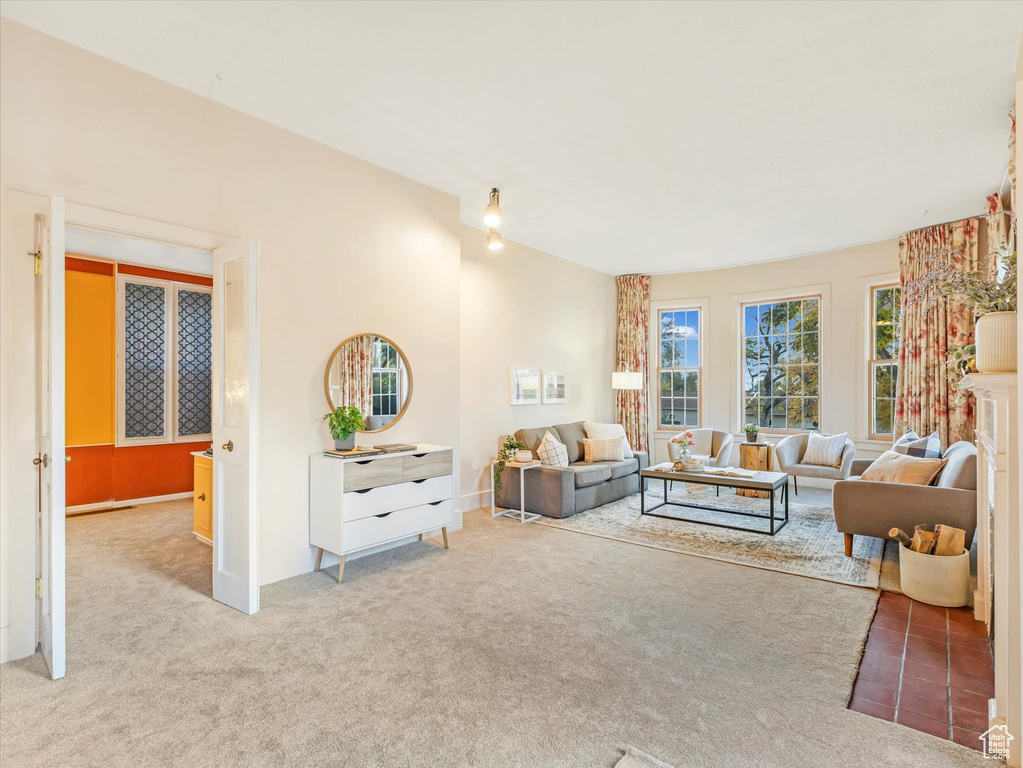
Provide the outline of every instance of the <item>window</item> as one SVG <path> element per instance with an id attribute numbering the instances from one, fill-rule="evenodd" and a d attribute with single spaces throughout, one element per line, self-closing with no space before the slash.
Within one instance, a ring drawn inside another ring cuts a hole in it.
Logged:
<path id="1" fill-rule="evenodd" d="M 211 371 L 211 288 L 156 279 L 121 276 L 120 280 L 119 379 L 119 444 L 204 440 L 210 437 L 212 380 Z"/>
<path id="2" fill-rule="evenodd" d="M 820 426 L 820 384 L 819 337 L 820 295 L 769 302 L 742 305 L 744 422 L 756 424 L 765 429 L 791 431 L 818 430 Z"/>
<path id="3" fill-rule="evenodd" d="M 372 416 L 396 417 L 400 409 L 402 380 L 400 357 L 396 349 L 390 343 L 375 336 L 372 355 Z"/>
<path id="4" fill-rule="evenodd" d="M 700 343 L 701 313 L 699 309 L 660 310 L 658 314 L 659 352 L 659 428 L 698 427 L 700 423 L 701 353 Z"/>
<path id="5" fill-rule="evenodd" d="M 896 284 L 871 288 L 871 299 L 872 333 L 870 369 L 871 415 L 871 438 L 893 436 L 895 404 L 898 391 L 900 320 L 901 322 L 901 288 Z"/>

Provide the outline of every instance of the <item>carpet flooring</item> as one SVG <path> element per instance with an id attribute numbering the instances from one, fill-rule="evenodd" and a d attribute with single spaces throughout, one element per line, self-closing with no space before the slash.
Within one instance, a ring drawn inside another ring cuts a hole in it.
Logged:
<path id="1" fill-rule="evenodd" d="M 711 487 L 701 492 L 688 492 L 681 482 L 668 492 L 669 505 L 659 506 L 664 499 L 664 490 L 661 483 L 652 483 L 646 494 L 647 509 L 655 508 L 654 515 L 641 515 L 638 494 L 563 519 L 544 518 L 537 522 L 550 527 L 713 559 L 850 585 L 871 588 L 878 588 L 884 540 L 863 536 L 856 539 L 852 557 L 845 557 L 843 535 L 837 530 L 830 500 L 823 504 L 796 497 L 791 500 L 789 520 L 774 536 L 765 535 L 770 526 L 763 519 L 745 516 L 767 514 L 767 500 L 738 496 L 729 488 L 716 495 Z M 754 530 L 737 531 L 718 525 L 748 527 Z M 714 510 L 674 506 L 678 504 L 700 505 Z M 780 518 L 784 513 L 783 504 L 776 504 L 776 513 Z"/>
<path id="2" fill-rule="evenodd" d="M 482 512 L 465 514 L 465 529 L 452 533 L 450 552 L 429 540 L 348 563 L 343 585 L 333 583 L 334 571 L 304 575 L 262 589 L 262 612 L 248 618 L 210 599 L 209 549 L 192 539 L 187 501 L 68 520 L 68 677 L 50 682 L 39 655 L 0 667 L 0 763 L 6 768 L 37 765 L 86 766 L 613 766 L 630 744 L 676 767 L 985 766 L 989 762 L 965 747 L 846 709 L 866 633 L 877 601 L 876 592 L 527 525 L 506 525 Z"/>

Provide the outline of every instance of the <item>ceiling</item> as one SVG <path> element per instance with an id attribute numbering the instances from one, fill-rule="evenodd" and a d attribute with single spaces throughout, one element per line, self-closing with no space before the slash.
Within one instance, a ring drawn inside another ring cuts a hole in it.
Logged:
<path id="1" fill-rule="evenodd" d="M 772 260 L 885 238 L 922 226 L 976 214 L 1004 178 L 1015 62 L 1023 19 L 1023 3 L 943 2 L 695 2 L 681 3 L 609 2 L 342 3 L 322 2 L 45 2 L 4 0 L 2 14 L 107 57 L 460 197 L 463 222 L 480 228 L 490 186 L 501 186 L 505 237 L 609 273 L 683 271 Z"/>

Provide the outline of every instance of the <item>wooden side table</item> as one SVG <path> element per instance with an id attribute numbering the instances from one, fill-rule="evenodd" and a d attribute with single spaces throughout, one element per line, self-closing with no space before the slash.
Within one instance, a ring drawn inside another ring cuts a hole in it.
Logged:
<path id="1" fill-rule="evenodd" d="M 773 443 L 754 443 L 744 442 L 739 445 L 740 465 L 743 469 L 766 471 L 771 471 L 773 456 Z M 769 498 L 771 492 L 744 489 L 736 489 L 737 495 L 756 498 Z"/>
<path id="2" fill-rule="evenodd" d="M 527 523 L 540 519 L 542 515 L 535 513 L 527 513 L 525 509 L 524 490 L 524 479 L 527 470 L 542 467 L 541 461 L 536 460 L 523 463 L 511 461 L 506 461 L 505 468 L 514 467 L 519 469 L 520 499 L 520 509 L 507 509 L 498 513 L 496 505 L 496 496 L 494 488 L 495 470 L 497 463 L 496 459 L 491 461 L 491 517 L 496 517 L 508 515 L 517 515 L 520 523 Z"/>

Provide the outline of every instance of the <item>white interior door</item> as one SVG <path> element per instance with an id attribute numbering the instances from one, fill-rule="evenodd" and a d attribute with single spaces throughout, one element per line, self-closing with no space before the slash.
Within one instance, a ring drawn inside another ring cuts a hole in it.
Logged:
<path id="1" fill-rule="evenodd" d="M 213 380 L 213 595 L 215 599 L 248 614 L 259 611 L 258 546 L 258 385 L 259 381 L 258 308 L 258 270 L 259 246 L 257 241 L 247 241 L 214 250 L 214 290 L 212 331 Z"/>
<path id="2" fill-rule="evenodd" d="M 36 281 L 38 400 L 38 453 L 36 461 L 40 476 L 40 534 L 39 551 L 40 601 L 39 645 L 52 679 L 65 676 L 65 346 L 65 276 L 64 259 L 65 214 L 63 197 L 50 197 L 45 213 L 37 215 L 35 243 L 40 267 Z"/>

